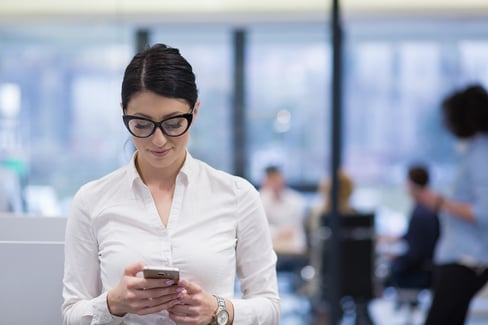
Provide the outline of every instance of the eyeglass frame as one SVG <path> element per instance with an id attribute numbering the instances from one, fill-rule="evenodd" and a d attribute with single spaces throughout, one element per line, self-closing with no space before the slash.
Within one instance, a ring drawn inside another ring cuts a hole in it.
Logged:
<path id="1" fill-rule="evenodd" d="M 134 136 L 138 138 L 147 138 L 151 136 L 155 133 L 156 129 L 159 128 L 165 136 L 172 137 L 177 137 L 181 136 L 186 133 L 189 129 L 191 125 L 193 118 L 193 110 L 192 112 L 173 116 L 169 117 L 158 122 L 152 120 L 144 117 L 131 115 L 123 115 L 123 120 L 126 127 L 129 132 Z M 188 124 L 185 130 L 181 133 L 177 135 L 171 135 L 166 132 L 163 127 L 162 128 L 163 123 L 176 118 L 184 118 L 187 120 Z M 134 119 L 138 119 L 150 122 L 154 125 L 152 132 L 145 136 L 139 136 L 133 133 L 129 126 L 129 122 Z"/>

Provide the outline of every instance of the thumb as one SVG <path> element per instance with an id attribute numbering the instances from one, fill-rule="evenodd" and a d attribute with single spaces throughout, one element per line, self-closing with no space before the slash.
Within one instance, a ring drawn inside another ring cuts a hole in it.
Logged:
<path id="1" fill-rule="evenodd" d="M 124 271 L 124 275 L 129 276 L 137 276 L 137 273 L 142 271 L 143 269 L 146 264 L 143 262 L 137 262 L 139 263 L 132 264 L 127 266 Z"/>
<path id="2" fill-rule="evenodd" d="M 203 291 L 201 287 L 195 283 L 189 281 L 184 279 L 182 279 L 178 282 L 178 286 L 180 286 L 184 287 L 189 294 L 195 294 Z"/>

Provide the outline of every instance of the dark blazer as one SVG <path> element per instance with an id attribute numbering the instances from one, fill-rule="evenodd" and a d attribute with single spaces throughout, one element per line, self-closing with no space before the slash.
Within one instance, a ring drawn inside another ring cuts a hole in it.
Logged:
<path id="1" fill-rule="evenodd" d="M 414 270 L 418 270 L 424 267 L 426 263 L 431 263 L 432 261 L 435 246 L 439 237 L 440 231 L 439 219 L 437 213 L 419 204 L 417 204 L 412 211 L 407 230 L 403 237 L 407 245 L 407 251 L 402 255 L 395 258 L 392 264 L 392 272 L 406 272 Z"/>

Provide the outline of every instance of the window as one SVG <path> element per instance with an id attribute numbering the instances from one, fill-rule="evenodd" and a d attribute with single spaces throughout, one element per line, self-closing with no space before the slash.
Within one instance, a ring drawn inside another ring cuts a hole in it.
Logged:
<path id="1" fill-rule="evenodd" d="M 212 166 L 229 172 L 233 172 L 232 159 L 232 124 L 231 119 L 232 105 L 232 64 L 231 31 L 224 27 L 180 26 L 164 27 L 157 27 L 152 30 L 150 40 L 151 44 L 156 43 L 164 43 L 169 46 L 178 48 L 180 52 L 190 63 L 196 76 L 197 85 L 199 92 L 200 112 L 194 125 L 191 130 L 189 149 L 193 156 L 206 162 Z"/>
<path id="2" fill-rule="evenodd" d="M 451 183 L 456 171 L 456 154 L 453 138 L 442 125 L 440 107 L 442 99 L 455 88 L 474 82 L 488 84 L 485 73 L 488 61 L 484 55 L 488 49 L 487 34 L 481 35 L 486 28 L 475 22 L 471 23 L 450 21 L 419 22 L 414 29 L 408 21 L 353 22 L 348 27 L 345 72 L 345 129 L 344 164 L 361 186 L 356 197 L 359 205 L 379 208 L 379 223 L 387 227 L 392 223 L 387 220 L 400 213 L 405 217 L 410 205 L 404 186 L 408 165 L 415 161 L 428 164 L 433 177 L 432 186 L 445 191 Z M 396 218 L 401 224 L 405 225 L 405 218 Z M 399 229 L 398 222 L 393 228 Z"/>
<path id="3" fill-rule="evenodd" d="M 3 111 L 0 123 L 12 125 L 1 134 L 0 145 L 3 166 L 16 172 L 25 188 L 23 200 L 26 210 L 30 212 L 57 215 L 62 213 L 64 201 L 68 202 L 79 186 L 88 181 L 99 177 L 118 166 L 129 158 L 124 151 L 127 134 L 122 123 L 120 104 L 120 85 L 124 68 L 133 52 L 131 44 L 131 34 L 119 26 L 79 26 L 47 25 L 1 27 L 0 40 L 3 45 L 0 51 L 0 88 L 9 93 L 13 100 L 8 114 Z"/>
<path id="4" fill-rule="evenodd" d="M 24 205 L 28 211 L 55 214 L 63 213 L 71 197 L 82 184 L 106 174 L 129 160 L 132 152 L 129 135 L 122 124 L 120 106 L 120 85 L 124 69 L 134 52 L 136 28 L 114 24 L 88 25 L 63 23 L 47 25 L 3 25 L 0 29 L 0 126 L 0 147 L 2 168 L 17 174 L 24 188 Z M 403 186 L 408 163 L 420 160 L 430 164 L 435 187 L 446 188 L 454 175 L 456 156 L 454 141 L 441 124 L 439 105 L 442 98 L 454 88 L 476 81 L 488 86 L 488 27 L 485 22 L 448 20 L 411 23 L 407 20 L 388 20 L 363 21 L 351 19 L 344 27 L 343 165 L 356 182 L 355 203 L 365 209 L 384 209 L 389 213 L 405 213 L 410 205 Z M 246 178 L 259 185 L 263 169 L 270 163 L 282 166 L 290 185 L 312 189 L 328 174 L 330 157 L 331 51 L 327 26 L 313 23 L 269 24 L 246 26 L 245 108 L 246 148 Z M 193 66 L 199 88 L 200 112 L 192 131 L 189 148 L 193 155 L 220 169 L 233 172 L 232 85 L 233 48 L 232 27 L 216 24 L 165 24 L 148 29 L 151 43 L 161 42 L 180 49 Z"/>
<path id="5" fill-rule="evenodd" d="M 331 57 L 330 49 L 326 39 L 326 31 L 322 25 L 298 27 L 294 26 L 267 28 L 263 27 L 250 29 L 249 35 L 247 59 L 247 125 L 249 161 L 248 173 L 251 180 L 259 184 L 264 169 L 269 163 L 281 166 L 289 182 L 296 184 L 316 183 L 323 176 L 328 162 L 330 129 L 329 124 Z"/>

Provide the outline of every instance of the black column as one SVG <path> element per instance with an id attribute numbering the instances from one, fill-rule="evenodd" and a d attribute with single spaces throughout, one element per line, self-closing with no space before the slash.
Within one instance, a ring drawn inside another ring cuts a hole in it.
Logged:
<path id="1" fill-rule="evenodd" d="M 329 287 L 330 291 L 328 295 L 330 298 L 330 311 L 329 320 L 331 325 L 339 324 L 340 317 L 341 273 L 341 263 L 340 226 L 340 215 L 338 209 L 338 196 L 339 190 L 338 175 L 338 171 L 341 165 L 342 133 L 342 34 L 340 16 L 339 0 L 333 0 L 331 14 L 332 50 L 332 114 L 331 159 L 331 174 L 332 182 L 330 219 L 331 237 L 328 243 L 330 245 L 328 263 L 328 268 L 330 271 Z"/>
<path id="2" fill-rule="evenodd" d="M 146 29 L 138 29 L 136 32 L 136 51 L 137 53 L 145 49 L 150 45 L 149 42 L 149 31 Z"/>
<path id="3" fill-rule="evenodd" d="M 245 177 L 246 155 L 245 109 L 245 63 L 246 34 L 244 30 L 235 30 L 233 33 L 234 65 L 233 88 L 233 114 L 232 125 L 234 130 L 233 147 L 234 152 L 233 156 L 234 158 L 233 165 L 235 174 L 239 176 Z"/>

